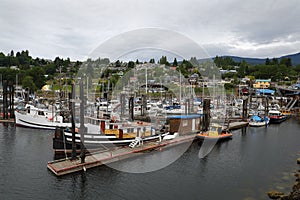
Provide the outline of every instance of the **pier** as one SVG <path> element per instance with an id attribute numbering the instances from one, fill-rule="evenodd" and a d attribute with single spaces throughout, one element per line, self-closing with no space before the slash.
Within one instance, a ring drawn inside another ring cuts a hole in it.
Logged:
<path id="1" fill-rule="evenodd" d="M 190 135 L 180 136 L 177 138 L 170 140 L 165 140 L 161 142 L 146 142 L 142 145 L 134 148 L 127 147 L 116 147 L 116 148 L 99 152 L 95 152 L 92 154 L 86 155 L 84 164 L 83 162 L 82 164 L 80 159 L 64 159 L 52 161 L 48 162 L 47 167 L 49 170 L 53 172 L 56 176 L 60 176 L 86 170 L 92 168 L 105 164 L 111 163 L 125 159 L 135 157 L 146 151 L 158 149 L 161 150 L 165 148 L 184 143 L 188 142 L 192 142 L 195 138 L 195 134 L 188 134 Z"/>
<path id="2" fill-rule="evenodd" d="M 61 176 L 81 171 L 85 171 L 88 169 L 115 162 L 126 159 L 135 157 L 141 155 L 141 153 L 146 152 L 150 150 L 154 150 L 158 149 L 161 150 L 188 142 L 191 142 L 195 140 L 195 134 L 189 134 L 187 135 L 179 136 L 171 140 L 164 140 L 160 142 L 159 141 L 155 142 L 144 142 L 144 144 L 133 148 L 126 146 L 122 147 L 118 147 L 111 149 L 102 151 L 94 152 L 90 154 L 86 155 L 84 164 L 83 162 L 82 164 L 80 159 L 73 159 L 73 160 L 69 158 L 51 161 L 47 163 L 47 168 L 51 171 L 57 176 Z M 233 122 L 229 124 L 229 130 L 234 130 L 242 128 L 248 126 L 248 122 Z"/>

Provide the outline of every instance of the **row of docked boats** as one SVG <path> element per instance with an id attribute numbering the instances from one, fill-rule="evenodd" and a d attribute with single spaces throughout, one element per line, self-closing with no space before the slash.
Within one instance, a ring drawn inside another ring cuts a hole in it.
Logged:
<path id="1" fill-rule="evenodd" d="M 72 150 L 72 140 L 75 141 L 76 149 L 80 149 L 82 140 L 87 148 L 95 149 L 105 145 L 126 145 L 133 147 L 147 141 L 155 140 L 157 141 L 174 139 L 182 134 L 180 133 L 168 130 L 162 126 L 158 126 L 148 122 L 122 120 L 120 117 L 114 117 L 112 113 L 121 106 L 116 104 L 115 108 L 111 108 L 110 118 L 108 118 L 103 115 L 100 116 L 97 110 L 85 110 L 84 134 L 81 137 L 82 128 L 76 119 L 74 134 L 72 132 L 72 124 L 63 117 L 60 110 L 52 109 L 30 105 L 27 105 L 20 109 L 17 109 L 15 113 L 16 119 L 16 125 L 34 128 L 38 128 L 55 130 L 55 135 L 53 139 L 53 148 L 58 151 L 64 151 L 65 149 Z M 229 130 L 218 124 L 211 124 L 208 130 L 204 131 L 200 131 L 200 120 L 196 119 L 201 117 L 201 115 L 197 115 L 188 126 L 193 126 L 193 129 L 188 133 L 193 133 L 197 139 L 223 140 L 232 138 L 232 134 Z M 249 119 L 249 125 L 254 127 L 265 126 L 271 123 L 280 123 L 287 119 L 288 113 L 283 114 L 282 112 L 275 110 L 270 110 L 267 116 L 252 115 Z M 180 109 L 179 106 L 175 107 L 170 109 Z M 103 109 L 108 108 L 108 106 L 104 106 Z M 186 123 L 183 119 L 181 123 Z M 92 113 L 97 115 L 91 116 Z M 73 139 L 73 135 L 76 137 Z"/>
<path id="2" fill-rule="evenodd" d="M 290 111 L 286 111 L 270 110 L 268 113 L 268 115 L 254 115 L 250 116 L 248 122 L 249 120 L 249 126 L 253 127 L 257 127 L 266 126 L 270 124 L 278 124 L 284 121 L 289 117 L 291 116 L 291 112 Z"/>
<path id="3" fill-rule="evenodd" d="M 53 141 L 53 147 L 56 152 L 63 152 L 72 149 L 72 142 L 75 142 L 75 149 L 80 150 L 83 141 L 86 148 L 91 149 L 101 148 L 108 145 L 127 145 L 131 147 L 134 147 L 144 142 L 156 140 L 156 141 L 169 140 L 173 139 L 181 135 L 188 134 L 195 134 L 197 139 L 203 139 L 207 138 L 216 139 L 223 139 L 231 137 L 232 133 L 223 134 L 225 133 L 221 126 L 211 126 L 209 130 L 205 131 L 200 131 L 201 114 L 187 115 L 181 115 L 167 116 L 168 120 L 172 118 L 180 120 L 179 124 L 183 124 L 181 128 L 177 127 L 177 131 L 171 130 L 173 127 L 178 126 L 178 121 L 175 121 L 172 126 L 167 129 L 163 124 L 143 122 L 141 121 L 130 121 L 112 117 L 109 118 L 101 117 L 102 118 L 85 115 L 84 120 L 84 127 L 81 127 L 81 123 L 75 122 L 75 129 L 72 129 L 72 125 L 70 122 L 66 122 L 63 116 L 61 116 L 59 110 L 53 110 L 43 107 L 39 107 L 27 104 L 27 105 L 15 111 L 16 121 L 16 125 L 26 127 L 34 128 L 55 130 Z M 81 134 L 83 130 L 85 134 Z"/>

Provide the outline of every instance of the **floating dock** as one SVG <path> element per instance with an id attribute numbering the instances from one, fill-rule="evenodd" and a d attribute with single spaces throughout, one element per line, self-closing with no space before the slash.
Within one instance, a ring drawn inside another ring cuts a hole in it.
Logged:
<path id="1" fill-rule="evenodd" d="M 192 142 L 195 138 L 196 134 L 190 134 L 186 135 L 180 136 L 170 140 L 163 140 L 160 142 L 144 142 L 144 144 L 137 147 L 131 148 L 127 146 L 125 147 L 115 147 L 117 148 L 91 153 L 85 157 L 85 162 L 81 164 L 81 159 L 75 159 L 73 160 L 68 158 L 66 159 L 62 159 L 48 162 L 47 167 L 50 170 L 57 176 L 60 176 L 80 171 L 85 171 L 90 168 L 96 167 L 101 165 L 115 162 L 121 160 L 138 156 L 139 154 L 150 150 L 161 149 L 170 147 L 188 142 Z M 233 122 L 229 124 L 229 129 L 233 130 L 248 126 L 248 122 Z"/>
<path id="2" fill-rule="evenodd" d="M 16 120 L 12 118 L 10 119 L 0 119 L 0 123 L 14 123 L 15 121 Z"/>
<path id="3" fill-rule="evenodd" d="M 241 122 L 233 122 L 229 123 L 229 125 L 228 129 L 230 130 L 234 130 L 246 127 L 249 125 L 249 122 L 239 121 Z"/>
<path id="4" fill-rule="evenodd" d="M 90 168 L 96 167 L 101 165 L 110 163 L 125 159 L 134 157 L 140 155 L 139 153 L 145 152 L 150 150 L 166 148 L 188 142 L 192 142 L 195 138 L 195 134 L 190 134 L 188 135 L 180 136 L 171 140 L 164 140 L 160 142 L 146 142 L 142 145 L 134 148 L 127 147 L 121 147 L 94 153 L 86 156 L 85 161 L 83 164 L 80 159 L 73 159 L 75 160 L 68 159 L 64 159 L 52 161 L 48 162 L 47 168 L 52 171 L 55 175 L 60 176 L 80 171 L 84 171 Z"/>

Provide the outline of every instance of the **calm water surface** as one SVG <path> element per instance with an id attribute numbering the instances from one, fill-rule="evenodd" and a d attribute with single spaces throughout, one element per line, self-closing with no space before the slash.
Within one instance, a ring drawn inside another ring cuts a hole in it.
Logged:
<path id="1" fill-rule="evenodd" d="M 61 177 L 54 176 L 46 167 L 48 161 L 53 160 L 52 140 L 53 132 L 49 131 L 30 129 L 0 124 L 0 199 L 91 199 L 126 199 L 130 200 L 137 199 L 195 199 L 199 200 L 222 199 L 267 199 L 266 192 L 270 190 L 289 191 L 295 179 L 292 173 L 298 169 L 296 161 L 300 147 L 300 119 L 290 119 L 282 124 L 258 128 L 247 128 L 246 133 L 239 130 L 233 132 L 233 139 L 216 145 L 210 154 L 202 159 L 198 159 L 198 152 L 201 144 L 194 142 L 182 157 L 167 167 L 157 171 L 139 174 L 121 172 L 106 166 L 102 166 L 91 170 Z M 145 157 L 136 159 L 145 159 Z M 155 153 L 150 155 L 155 156 Z"/>

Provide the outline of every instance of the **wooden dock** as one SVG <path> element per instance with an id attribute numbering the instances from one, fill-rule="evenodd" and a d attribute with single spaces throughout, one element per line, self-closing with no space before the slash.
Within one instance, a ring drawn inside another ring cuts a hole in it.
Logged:
<path id="1" fill-rule="evenodd" d="M 3 123 L 14 123 L 15 121 L 16 120 L 12 118 L 10 119 L 0 119 L 0 122 Z"/>
<path id="2" fill-rule="evenodd" d="M 187 142 L 192 142 L 195 138 L 195 134 L 190 134 L 188 135 L 180 136 L 176 138 L 171 140 L 167 140 L 160 142 L 148 142 L 138 147 L 133 148 L 127 147 L 121 147 L 99 152 L 94 153 L 86 156 L 85 163 L 81 163 L 81 159 L 73 159 L 75 160 L 68 159 L 64 159 L 52 161 L 48 162 L 47 167 L 50 170 L 56 175 L 59 176 L 68 174 L 80 171 L 86 171 L 87 169 L 114 162 L 128 158 L 131 158 L 140 155 L 140 153 L 150 150 L 165 148 L 181 144 Z"/>
<path id="3" fill-rule="evenodd" d="M 123 147 L 117 147 L 113 149 L 106 150 L 90 153 L 92 154 L 87 155 L 85 159 L 85 163 L 81 163 L 81 159 L 73 159 L 75 160 L 68 159 L 64 159 L 52 161 L 48 162 L 47 168 L 52 171 L 55 175 L 60 176 L 80 171 L 85 171 L 90 168 L 96 167 L 105 164 L 107 164 L 121 160 L 138 156 L 140 153 L 145 152 L 150 150 L 167 148 L 187 142 L 192 142 L 195 138 L 195 134 L 187 134 L 189 135 L 180 136 L 171 140 L 164 140 L 160 142 L 146 142 L 142 145 L 134 148 L 131 148 L 127 146 Z M 248 122 L 232 122 L 229 126 L 229 130 L 233 130 L 248 126 Z"/>
<path id="4" fill-rule="evenodd" d="M 229 125 L 228 129 L 230 130 L 234 130 L 239 129 L 245 127 L 247 127 L 249 124 L 249 122 L 240 121 L 238 122 L 233 122 L 229 123 Z"/>

